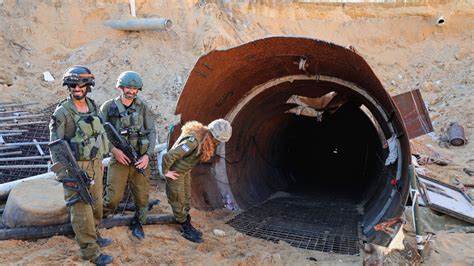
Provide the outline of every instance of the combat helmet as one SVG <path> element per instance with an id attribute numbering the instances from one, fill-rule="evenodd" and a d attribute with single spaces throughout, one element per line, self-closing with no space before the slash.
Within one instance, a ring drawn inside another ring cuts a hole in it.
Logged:
<path id="1" fill-rule="evenodd" d="M 117 80 L 116 87 L 120 87 L 137 88 L 137 89 L 142 90 L 143 84 L 143 82 L 141 77 L 137 72 L 131 71 L 125 71 L 120 74 Z"/>
<path id="2" fill-rule="evenodd" d="M 222 119 L 218 119 L 213 121 L 208 125 L 208 128 L 213 137 L 220 142 L 226 142 L 231 138 L 232 132 L 232 127 L 230 123 L 226 120 Z"/>
<path id="3" fill-rule="evenodd" d="M 82 66 L 72 66 L 64 73 L 63 78 L 63 86 L 80 85 L 78 86 L 82 87 L 86 84 L 88 86 L 87 91 L 89 92 L 91 91 L 91 87 L 95 86 L 95 80 L 94 76 L 90 70 L 86 67 Z"/>

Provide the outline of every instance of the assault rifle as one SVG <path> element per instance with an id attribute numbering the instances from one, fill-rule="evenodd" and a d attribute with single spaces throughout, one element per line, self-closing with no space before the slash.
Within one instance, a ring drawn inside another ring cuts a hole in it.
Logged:
<path id="1" fill-rule="evenodd" d="M 144 169 L 139 169 L 139 168 L 135 166 L 139 158 L 139 155 L 131 145 L 119 134 L 115 128 L 110 122 L 106 122 L 104 125 L 105 130 L 108 138 L 112 145 L 120 150 L 129 158 L 131 162 L 138 172 L 144 175 Z"/>
<path id="2" fill-rule="evenodd" d="M 85 171 L 81 169 L 73 155 L 73 154 L 67 142 L 62 139 L 59 139 L 48 144 L 50 150 L 50 154 L 54 154 L 56 161 L 52 168 L 55 173 L 65 171 L 67 175 L 62 180 L 64 188 L 70 190 L 78 192 L 79 193 L 66 202 L 67 207 L 73 205 L 81 200 L 86 203 L 93 206 L 95 204 L 95 200 L 88 188 L 93 184 L 93 180 L 89 177 Z"/>

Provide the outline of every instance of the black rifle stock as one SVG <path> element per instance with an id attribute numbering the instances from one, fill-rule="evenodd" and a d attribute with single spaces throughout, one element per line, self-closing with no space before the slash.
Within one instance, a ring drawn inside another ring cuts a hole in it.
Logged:
<path id="1" fill-rule="evenodd" d="M 139 155 L 131 145 L 119 134 L 115 128 L 110 122 L 106 122 L 104 125 L 105 130 L 108 138 L 112 145 L 120 150 L 129 158 L 131 162 L 138 172 L 139 172 L 144 175 L 144 169 L 139 169 L 139 168 L 135 166 L 139 158 Z"/>
<path id="2" fill-rule="evenodd" d="M 88 176 L 86 172 L 80 168 L 67 142 L 62 139 L 59 139 L 48 144 L 50 150 L 50 154 L 54 154 L 56 161 L 52 168 L 57 173 L 63 170 L 66 170 L 67 177 L 64 177 L 62 181 L 65 188 L 71 190 L 78 192 L 78 196 L 72 198 L 66 202 L 67 207 L 73 205 L 81 200 L 86 203 L 93 206 L 95 204 L 95 200 L 90 191 L 89 188 L 92 183 L 92 179 Z"/>

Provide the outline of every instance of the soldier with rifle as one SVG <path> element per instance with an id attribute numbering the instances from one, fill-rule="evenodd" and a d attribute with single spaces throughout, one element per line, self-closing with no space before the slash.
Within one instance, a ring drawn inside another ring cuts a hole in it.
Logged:
<path id="1" fill-rule="evenodd" d="M 100 108 L 100 115 L 106 124 L 107 134 L 110 138 L 112 149 L 111 148 L 112 157 L 108 168 L 106 192 L 104 200 L 104 217 L 112 215 L 115 211 L 124 194 L 125 189 L 128 181 L 137 209 L 131 228 L 133 236 L 141 240 L 145 237 L 142 225 L 145 223 L 148 210 L 148 203 L 150 187 L 149 182 L 150 171 L 149 162 L 154 150 L 156 139 L 154 120 L 148 106 L 137 96 L 138 92 L 142 90 L 143 84 L 142 78 L 138 73 L 131 71 L 127 71 L 120 74 L 115 87 L 121 91 L 121 95 L 117 98 L 106 101 Z"/>
<path id="2" fill-rule="evenodd" d="M 54 164 L 53 168 L 64 187 L 65 200 L 70 212 L 71 222 L 75 235 L 76 240 L 80 247 L 80 251 L 83 259 L 88 260 L 98 265 L 104 265 L 112 262 L 114 257 L 100 252 L 99 248 L 110 245 L 112 241 L 101 237 L 97 229 L 102 217 L 103 168 L 101 160 L 103 156 L 108 150 L 108 141 L 105 134 L 105 130 L 98 115 L 98 108 L 94 102 L 87 94 L 95 84 L 94 76 L 88 68 L 81 66 L 73 66 L 66 71 L 63 77 L 63 86 L 67 86 L 70 95 L 57 106 L 53 114 L 49 125 L 51 142 L 49 146 Z"/>

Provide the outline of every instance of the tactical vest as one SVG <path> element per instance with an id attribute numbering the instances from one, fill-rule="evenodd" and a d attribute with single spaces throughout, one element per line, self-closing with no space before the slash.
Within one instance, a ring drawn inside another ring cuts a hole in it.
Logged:
<path id="1" fill-rule="evenodd" d="M 200 159 L 199 146 L 201 144 L 198 144 L 198 147 L 190 154 L 175 162 L 172 167 L 173 168 L 172 170 L 176 171 L 179 173 L 185 173 L 190 171 L 193 167 L 199 163 Z M 173 147 L 174 148 L 180 145 L 185 141 L 187 140 L 192 141 L 198 141 L 194 135 L 190 134 L 191 135 L 185 135 L 180 138 Z"/>
<path id="2" fill-rule="evenodd" d="M 141 155 L 145 154 L 147 150 L 149 145 L 148 134 L 144 127 L 144 108 L 136 105 L 137 109 L 130 107 L 126 109 L 119 99 L 114 99 L 111 103 L 109 107 L 107 115 L 110 121 L 114 126 L 119 133 L 123 136 L 132 147 Z"/>
<path id="3" fill-rule="evenodd" d="M 93 110 L 91 110 L 87 113 L 79 113 L 67 104 L 61 103 L 60 105 L 64 107 L 72 117 L 76 128 L 74 136 L 68 140 L 71 148 L 77 160 L 84 161 L 82 160 L 90 161 L 88 160 L 101 159 L 109 151 L 108 142 L 102 122 L 100 118 L 97 114 L 96 106 L 93 103 Z"/>

